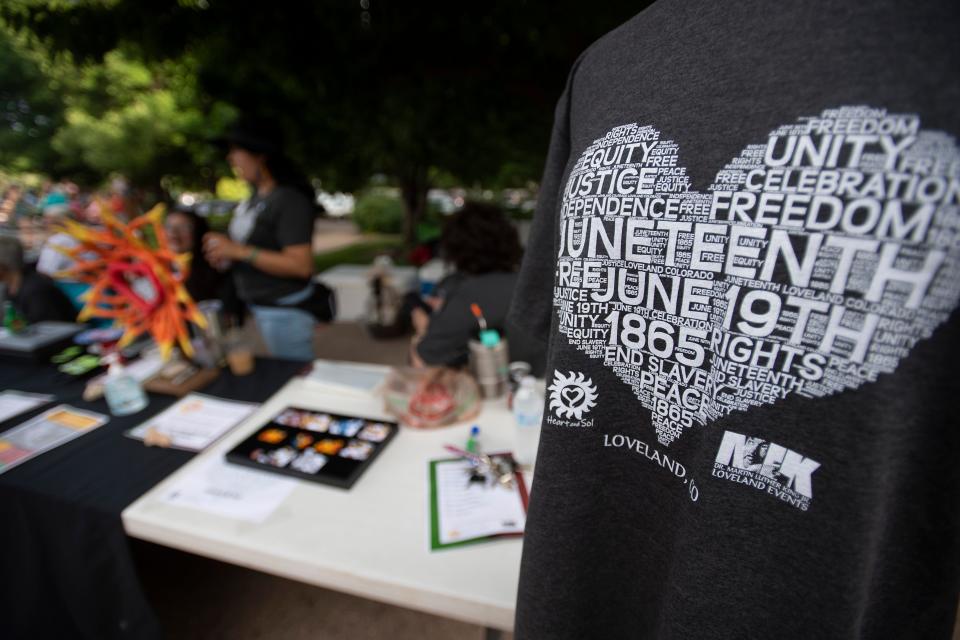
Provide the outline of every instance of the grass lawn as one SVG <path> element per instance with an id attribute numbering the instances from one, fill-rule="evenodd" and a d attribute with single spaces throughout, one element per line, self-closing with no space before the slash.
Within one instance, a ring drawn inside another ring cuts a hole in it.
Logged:
<path id="1" fill-rule="evenodd" d="M 372 263 L 375 257 L 382 254 L 388 254 L 393 258 L 395 265 L 407 264 L 402 239 L 398 236 L 381 236 L 374 239 L 361 240 L 354 244 L 327 252 L 315 255 L 314 258 L 317 274 L 339 264 L 355 264 L 368 265 Z"/>

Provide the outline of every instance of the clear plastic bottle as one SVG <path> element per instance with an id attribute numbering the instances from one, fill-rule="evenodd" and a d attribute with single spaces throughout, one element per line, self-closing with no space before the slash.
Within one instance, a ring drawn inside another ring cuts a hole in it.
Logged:
<path id="1" fill-rule="evenodd" d="M 109 367 L 107 377 L 104 383 L 104 394 L 111 413 L 115 416 L 123 416 L 133 414 L 138 412 L 147 406 L 148 399 L 140 383 L 128 373 L 121 363 L 119 357 L 115 352 L 105 358 L 109 363 Z"/>
<path id="2" fill-rule="evenodd" d="M 540 433 L 543 405 L 543 400 L 536 388 L 536 379 L 531 376 L 526 376 L 521 380 L 520 385 L 513 398 L 513 412 L 516 424 L 516 435 L 515 458 L 521 465 L 531 465 L 535 462 Z"/>

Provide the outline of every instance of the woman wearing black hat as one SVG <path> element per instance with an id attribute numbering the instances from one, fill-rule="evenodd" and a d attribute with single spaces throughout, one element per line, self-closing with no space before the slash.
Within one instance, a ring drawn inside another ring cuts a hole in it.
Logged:
<path id="1" fill-rule="evenodd" d="M 204 239 L 204 253 L 210 263 L 220 269 L 231 268 L 239 296 L 249 306 L 271 355 L 288 359 L 311 360 L 315 316 L 298 307 L 314 296 L 312 280 L 313 261 L 311 248 L 315 217 L 312 190 L 284 156 L 277 137 L 249 126 L 236 129 L 220 141 L 229 145 L 227 158 L 237 175 L 254 186 L 254 195 L 239 205 L 230 224 L 229 235 L 208 232 Z"/>

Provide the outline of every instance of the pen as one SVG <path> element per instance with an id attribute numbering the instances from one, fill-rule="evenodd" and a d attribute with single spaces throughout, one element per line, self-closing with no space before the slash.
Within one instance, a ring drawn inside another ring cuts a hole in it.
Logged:
<path id="1" fill-rule="evenodd" d="M 486 457 L 460 448 L 452 445 L 444 445 L 445 449 L 462 457 L 478 463 L 482 461 L 482 459 Z"/>
<path id="2" fill-rule="evenodd" d="M 484 331 L 487 329 L 487 324 L 481 310 L 480 306 L 476 303 L 471 303 L 470 308 L 472 313 L 476 318 L 481 330 Z"/>

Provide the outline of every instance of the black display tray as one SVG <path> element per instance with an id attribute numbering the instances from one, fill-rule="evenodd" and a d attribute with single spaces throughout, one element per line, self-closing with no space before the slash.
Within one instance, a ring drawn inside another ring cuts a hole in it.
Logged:
<path id="1" fill-rule="evenodd" d="M 353 485 L 398 432 L 400 426 L 395 422 L 296 407 L 287 407 L 228 453 L 225 458 L 232 463 L 347 489 Z"/>

